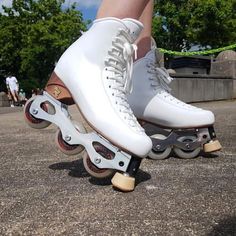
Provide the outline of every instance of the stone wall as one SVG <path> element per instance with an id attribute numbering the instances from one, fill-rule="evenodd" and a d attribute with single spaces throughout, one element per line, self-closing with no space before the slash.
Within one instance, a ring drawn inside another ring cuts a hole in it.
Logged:
<path id="1" fill-rule="evenodd" d="M 211 70 L 210 74 L 212 75 L 229 76 L 232 78 L 236 79 L 236 60 L 227 60 L 223 61 L 213 61 L 211 64 Z"/>
<path id="2" fill-rule="evenodd" d="M 205 75 L 198 75 L 176 74 L 172 74 L 170 75 L 176 79 L 171 83 L 172 94 L 176 97 L 185 102 L 192 102 L 209 101 L 218 100 L 231 99 L 236 98 L 236 81 L 231 78 L 221 76 Z"/>
<path id="3" fill-rule="evenodd" d="M 0 92 L 0 107 L 9 107 L 10 105 L 10 104 L 7 94 L 4 92 Z"/>

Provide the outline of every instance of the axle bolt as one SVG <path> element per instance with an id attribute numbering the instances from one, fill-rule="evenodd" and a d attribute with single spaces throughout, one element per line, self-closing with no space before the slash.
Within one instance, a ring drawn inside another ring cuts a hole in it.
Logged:
<path id="1" fill-rule="evenodd" d="M 37 109 L 33 109 L 32 113 L 35 115 L 38 114 L 38 110 Z"/>
<path id="2" fill-rule="evenodd" d="M 67 135 L 66 134 L 65 139 L 66 141 L 70 141 L 71 140 L 71 136 Z"/>
<path id="3" fill-rule="evenodd" d="M 97 164 L 101 163 L 101 159 L 100 158 L 96 158 L 95 161 L 96 165 Z"/>

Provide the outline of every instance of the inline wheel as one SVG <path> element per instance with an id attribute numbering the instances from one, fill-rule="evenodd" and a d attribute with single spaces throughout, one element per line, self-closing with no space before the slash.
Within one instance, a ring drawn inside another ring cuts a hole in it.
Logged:
<path id="1" fill-rule="evenodd" d="M 89 156 L 86 151 L 83 156 L 83 163 L 86 170 L 90 175 L 96 178 L 106 178 L 111 176 L 114 172 L 114 170 L 112 169 L 101 169 L 94 165 L 91 161 Z M 105 158 L 110 160 L 113 159 L 114 155 L 112 152 L 102 145 L 100 144 L 95 144 L 94 147 L 97 153 L 98 153 L 104 157 Z"/>
<path id="2" fill-rule="evenodd" d="M 37 118 L 32 114 L 30 112 L 30 108 L 32 104 L 35 99 L 35 97 L 29 99 L 25 105 L 24 108 L 24 118 L 27 124 L 31 127 L 35 129 L 42 129 L 48 127 L 51 123 L 51 122 L 41 119 Z M 45 102 L 41 104 L 41 108 L 46 112 L 50 114 L 54 114 L 55 112 L 54 108 L 51 103 L 47 102 Z M 35 112 L 37 112 L 36 110 Z"/>
<path id="3" fill-rule="evenodd" d="M 58 129 L 56 133 L 55 140 L 56 144 L 62 153 L 66 154 L 67 155 L 76 155 L 80 153 L 84 150 L 84 148 L 83 146 L 78 144 L 72 145 L 71 145 L 64 140 L 62 136 L 62 133 L 60 129 Z M 76 129 L 79 133 L 86 133 L 86 129 L 85 128 L 82 124 L 73 122 Z"/>
<path id="4" fill-rule="evenodd" d="M 201 147 L 199 147 L 193 150 L 184 150 L 177 147 L 174 147 L 173 150 L 178 157 L 185 159 L 191 159 L 197 157 L 201 150 Z M 184 137 L 185 136 L 178 138 L 178 141 L 185 143 L 191 142 L 195 142 L 197 139 L 197 137 L 195 136 L 186 136 Z"/>
<path id="5" fill-rule="evenodd" d="M 162 160 L 167 158 L 170 154 L 172 149 L 171 147 L 167 147 L 165 150 L 161 151 L 157 151 L 152 148 L 148 155 L 149 157 L 150 158 L 154 160 Z M 165 140 L 167 137 L 165 135 L 161 134 L 155 134 L 149 137 L 162 140 Z"/>

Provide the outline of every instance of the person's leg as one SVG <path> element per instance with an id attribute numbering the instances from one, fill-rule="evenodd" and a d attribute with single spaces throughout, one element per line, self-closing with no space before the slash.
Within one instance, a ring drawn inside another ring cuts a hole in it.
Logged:
<path id="1" fill-rule="evenodd" d="M 13 98 L 14 102 L 17 102 L 18 100 L 14 90 L 13 91 L 12 89 L 11 94 Z"/>
<path id="2" fill-rule="evenodd" d="M 144 57 L 149 50 L 150 52 L 151 46 L 151 39 L 152 21 L 153 11 L 154 5 L 154 1 L 152 0 L 150 0 L 143 11 L 140 18 L 139 17 L 139 21 L 141 21 L 144 26 L 144 27 L 137 41 L 136 42 L 138 46 L 138 55 L 137 59 Z"/>
<path id="3" fill-rule="evenodd" d="M 102 18 L 111 17 L 115 17 L 120 19 L 127 18 L 139 19 L 143 13 L 144 14 L 147 15 L 147 14 L 142 12 L 145 12 L 149 10 L 143 10 L 145 9 L 149 9 L 150 7 L 150 3 L 148 3 L 154 1 L 152 0 L 128 0 L 130 1 L 122 0 L 103 0 L 98 10 L 97 15 L 97 19 Z M 55 92 L 51 86 L 51 84 L 57 84 L 60 89 L 60 97 L 63 97 L 63 100 L 65 100 L 69 103 L 73 104 L 73 99 L 71 98 L 71 94 L 64 88 L 65 86 L 62 82 L 57 79 L 53 74 L 50 79 L 48 85 L 47 83 L 46 89 L 50 94 L 54 94 Z M 142 18 L 146 19 L 145 15 Z M 145 6 L 149 5 L 149 7 Z"/>
<path id="4" fill-rule="evenodd" d="M 20 100 L 18 90 L 15 90 L 15 95 L 18 103 Z"/>
<path id="5" fill-rule="evenodd" d="M 143 12 L 145 8 L 150 1 L 151 0 L 128 0 L 130 1 L 124 0 L 118 0 L 120 1 L 114 0 L 103 0 L 101 4 L 97 13 L 97 18 L 114 17 L 121 19 L 126 18 L 132 18 L 138 20 Z"/>
<path id="6" fill-rule="evenodd" d="M 14 101 L 13 98 L 11 91 L 9 90 L 7 95 L 9 100 L 10 106 L 13 107 L 14 106 L 13 101 Z"/>

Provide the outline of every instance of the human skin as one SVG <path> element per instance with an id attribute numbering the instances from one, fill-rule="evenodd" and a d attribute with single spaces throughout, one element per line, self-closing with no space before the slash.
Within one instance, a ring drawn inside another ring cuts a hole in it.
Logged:
<path id="1" fill-rule="evenodd" d="M 138 46 L 137 58 L 135 59 L 138 59 L 146 55 L 146 53 L 150 50 L 151 46 L 151 35 L 152 17 L 153 13 L 154 1 L 152 0 L 118 0 L 120 1 L 114 0 L 103 0 L 98 10 L 97 15 L 97 19 L 101 18 L 110 17 L 115 17 L 120 19 L 127 18 L 132 18 L 138 20 L 143 23 L 144 27 L 139 37 L 136 42 Z"/>

